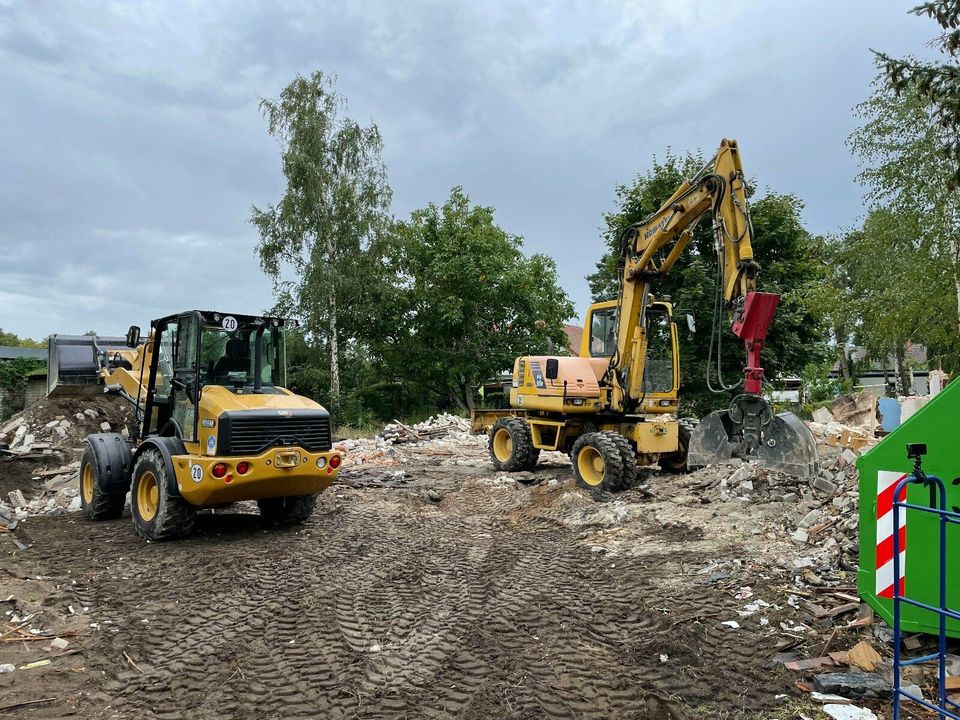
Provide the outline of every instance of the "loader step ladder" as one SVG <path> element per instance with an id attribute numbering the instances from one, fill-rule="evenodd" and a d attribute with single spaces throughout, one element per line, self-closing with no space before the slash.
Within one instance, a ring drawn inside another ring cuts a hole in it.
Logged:
<path id="1" fill-rule="evenodd" d="M 919 457 L 926 452 L 925 445 L 919 451 L 908 445 L 908 455 L 915 458 L 914 473 L 898 481 L 894 490 L 892 519 L 893 523 L 893 644 L 893 720 L 900 720 L 901 699 L 916 703 L 943 719 L 960 720 L 960 705 L 946 697 L 946 623 L 948 618 L 960 620 L 960 612 L 947 607 L 947 524 L 960 524 L 960 514 L 946 509 L 946 494 L 944 484 L 939 477 L 923 473 Z M 908 597 L 902 576 L 903 564 L 900 532 L 902 519 L 905 527 L 907 511 L 934 515 L 939 518 L 939 607 Z M 901 656 L 901 606 L 905 603 L 936 615 L 939 629 L 937 651 L 932 653 L 904 660 Z M 939 679 L 936 699 L 928 701 L 902 689 L 901 672 L 903 667 L 937 661 Z M 927 486 L 930 491 L 930 502 L 928 506 L 906 502 L 906 488 L 912 484 Z"/>

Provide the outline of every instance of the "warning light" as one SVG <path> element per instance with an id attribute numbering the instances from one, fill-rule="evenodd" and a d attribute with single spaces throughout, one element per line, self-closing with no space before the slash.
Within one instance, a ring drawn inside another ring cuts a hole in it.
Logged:
<path id="1" fill-rule="evenodd" d="M 332 456 L 329 461 L 329 464 L 331 468 L 335 469 L 339 467 L 341 463 L 341 455 L 336 454 Z"/>
<path id="2" fill-rule="evenodd" d="M 220 462 L 215 464 L 214 464 L 211 470 L 212 475 L 216 478 L 223 478 L 226 474 L 228 469 L 225 463 Z"/>
<path id="3" fill-rule="evenodd" d="M 243 461 L 238 463 L 236 469 L 238 474 L 243 475 L 249 471 L 250 467 L 250 463 L 246 462 L 247 461 Z"/>

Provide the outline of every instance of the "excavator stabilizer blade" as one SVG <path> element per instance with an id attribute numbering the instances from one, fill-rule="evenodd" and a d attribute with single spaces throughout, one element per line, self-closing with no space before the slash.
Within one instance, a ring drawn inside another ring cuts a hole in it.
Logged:
<path id="1" fill-rule="evenodd" d="M 818 453 L 813 435 L 804 423 L 793 413 L 785 412 L 774 416 L 763 432 L 763 439 L 756 452 L 757 459 L 765 468 L 809 479 L 816 476 Z"/>
<path id="2" fill-rule="evenodd" d="M 702 419 L 692 432 L 689 444 L 687 459 L 688 468 L 697 468 L 728 460 L 732 457 L 736 444 L 730 441 L 731 436 L 729 410 L 715 411 Z"/>

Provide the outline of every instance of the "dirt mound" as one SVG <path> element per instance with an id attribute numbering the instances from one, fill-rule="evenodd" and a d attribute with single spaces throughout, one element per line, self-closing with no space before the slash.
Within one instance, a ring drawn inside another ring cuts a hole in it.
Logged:
<path id="1" fill-rule="evenodd" d="M 98 432 L 120 432 L 127 434 L 136 421 L 129 404 L 118 396 L 102 394 L 89 397 L 56 397 L 39 400 L 12 417 L 0 426 L 0 443 L 6 444 L 8 453 L 20 455 L 50 455 L 57 451 L 75 451 L 81 448 L 87 435 Z"/>

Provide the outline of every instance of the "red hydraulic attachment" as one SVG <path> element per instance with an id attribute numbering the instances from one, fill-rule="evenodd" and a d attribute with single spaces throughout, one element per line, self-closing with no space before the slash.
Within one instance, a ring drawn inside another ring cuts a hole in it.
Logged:
<path id="1" fill-rule="evenodd" d="M 760 364 L 760 357 L 769 326 L 773 318 L 780 299 L 780 294 L 751 291 L 747 293 L 742 304 L 737 308 L 732 324 L 732 332 L 744 341 L 747 355 L 747 362 L 744 371 L 744 393 L 754 395 L 761 395 L 764 371 Z"/>

